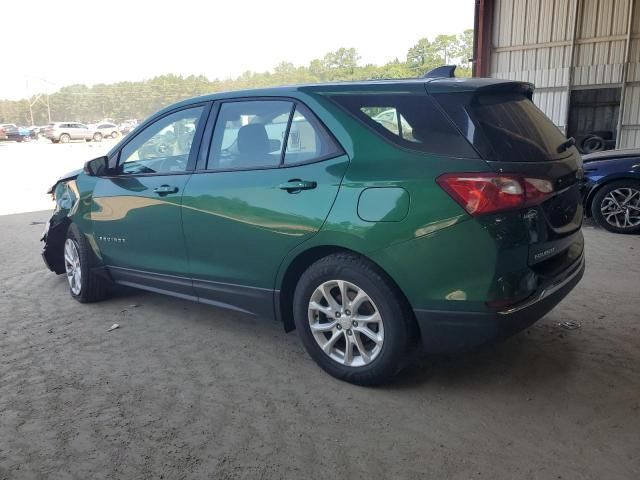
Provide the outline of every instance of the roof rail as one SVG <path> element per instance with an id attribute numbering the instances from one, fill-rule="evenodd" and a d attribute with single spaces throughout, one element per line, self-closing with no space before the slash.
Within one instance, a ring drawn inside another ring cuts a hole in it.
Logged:
<path id="1" fill-rule="evenodd" d="M 455 77 L 455 73 L 456 65 L 444 65 L 435 68 L 424 74 L 422 78 L 451 78 Z"/>

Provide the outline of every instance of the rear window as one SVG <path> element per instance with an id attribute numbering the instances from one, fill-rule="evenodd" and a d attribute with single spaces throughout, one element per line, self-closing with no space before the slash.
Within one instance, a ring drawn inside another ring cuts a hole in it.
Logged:
<path id="1" fill-rule="evenodd" d="M 532 162 L 556 159 L 570 154 L 571 152 L 558 153 L 558 147 L 567 140 L 547 116 L 526 96 L 518 93 L 483 94 L 463 93 L 453 94 L 434 94 L 434 96 L 458 128 L 484 159 L 505 162 Z"/>
<path id="2" fill-rule="evenodd" d="M 330 98 L 378 133 L 397 145 L 406 148 L 418 151 L 452 156 L 471 157 L 478 157 L 475 152 L 427 94 L 377 94 L 343 95 L 335 95 Z"/>

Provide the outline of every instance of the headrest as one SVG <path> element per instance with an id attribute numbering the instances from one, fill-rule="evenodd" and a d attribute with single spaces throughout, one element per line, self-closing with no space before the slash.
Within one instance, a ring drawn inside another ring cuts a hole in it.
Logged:
<path id="1" fill-rule="evenodd" d="M 239 129 L 237 140 L 238 152 L 243 155 L 263 155 L 269 153 L 269 139 L 264 124 L 259 123 L 245 125 Z"/>

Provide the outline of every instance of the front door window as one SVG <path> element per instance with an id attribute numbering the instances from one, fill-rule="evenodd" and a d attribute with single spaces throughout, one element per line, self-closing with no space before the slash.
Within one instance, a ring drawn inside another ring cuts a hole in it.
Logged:
<path id="1" fill-rule="evenodd" d="M 121 150 L 117 173 L 124 174 L 162 174 L 186 171 L 189 155 L 203 107 L 196 107 L 175 112 L 160 119 L 141 132 Z"/>

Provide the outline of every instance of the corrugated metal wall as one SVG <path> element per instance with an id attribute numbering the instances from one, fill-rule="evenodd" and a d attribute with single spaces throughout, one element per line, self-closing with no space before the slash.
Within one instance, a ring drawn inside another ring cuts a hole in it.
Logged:
<path id="1" fill-rule="evenodd" d="M 640 147 L 640 5 L 638 0 L 631 0 L 635 1 L 633 17 L 631 24 L 631 32 L 629 48 L 629 62 L 627 66 L 626 85 L 622 119 L 622 126 L 620 136 L 620 148 Z"/>
<path id="2" fill-rule="evenodd" d="M 494 77 L 534 82 L 536 89 L 534 101 L 560 128 L 566 129 L 571 90 L 575 89 L 622 86 L 628 39 L 630 39 L 624 99 L 624 104 L 619 148 L 640 147 L 640 7 L 634 6 L 633 11 L 632 34 L 628 35 L 630 2 L 640 3 L 640 0 L 495 0 L 493 19 L 493 35 L 490 62 L 490 75 Z"/>

